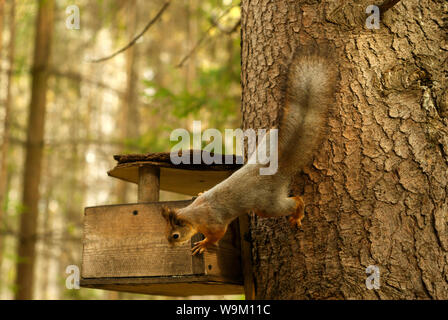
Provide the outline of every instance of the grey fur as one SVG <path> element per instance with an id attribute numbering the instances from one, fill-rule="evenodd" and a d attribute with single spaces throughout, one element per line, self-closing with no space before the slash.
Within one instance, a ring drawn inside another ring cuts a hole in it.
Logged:
<path id="1" fill-rule="evenodd" d="M 297 203 L 293 198 L 288 198 L 288 189 L 292 176 L 302 169 L 312 161 L 313 157 L 323 138 L 327 120 L 333 101 L 336 73 L 328 57 L 328 49 L 315 46 L 297 50 L 291 61 L 287 78 L 285 102 L 280 122 L 278 147 L 279 163 L 278 172 L 274 175 L 259 175 L 261 164 L 246 164 L 228 178 L 201 195 L 191 204 L 185 208 L 180 209 L 176 212 L 178 217 L 188 222 L 192 229 L 188 232 L 183 231 L 181 237 L 177 242 L 188 241 L 194 232 L 201 232 L 209 238 L 226 230 L 228 224 L 237 217 L 250 211 L 269 217 L 291 215 L 297 208 Z M 176 228 L 172 226 L 168 233 L 168 238 L 172 235 Z M 269 140 L 269 133 L 264 137 Z M 217 241 L 213 238 L 210 243 Z"/>

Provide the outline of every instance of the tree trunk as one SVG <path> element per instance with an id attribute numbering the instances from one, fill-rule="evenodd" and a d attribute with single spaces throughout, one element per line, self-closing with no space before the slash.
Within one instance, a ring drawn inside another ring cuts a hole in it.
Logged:
<path id="1" fill-rule="evenodd" d="M 33 293 L 33 273 L 35 261 L 35 249 L 38 209 L 39 195 L 39 189 L 43 148 L 45 114 L 46 112 L 46 99 L 48 72 L 48 68 L 53 28 L 54 6 L 54 0 L 40 0 L 39 5 L 38 14 L 36 22 L 36 28 L 34 58 L 32 74 L 32 90 L 29 108 L 27 131 L 27 139 L 23 183 L 23 193 L 22 198 L 23 210 L 20 217 L 20 229 L 18 251 L 19 260 L 17 265 L 16 286 L 17 284 L 16 299 L 32 299 Z"/>
<path id="2" fill-rule="evenodd" d="M 6 95 L 4 107 L 3 134 L 3 138 L 0 153 L 1 158 L 0 163 L 0 230 L 2 230 L 6 216 L 7 206 L 8 166 L 9 138 L 10 117 L 12 98 L 12 79 L 14 63 L 15 39 L 15 0 L 10 1 L 10 14 L 9 29 L 10 33 L 8 51 L 8 67 L 7 78 Z M 3 237 L 0 237 L 0 271 L 1 271 L 3 259 Z M 2 1 L 0 0 L 0 16 L 4 15 L 3 9 L 4 10 Z M 0 20 L 0 25 L 3 24 L 3 17 Z M 0 283 L 2 283 L 1 272 L 0 273 Z M 0 43 L 3 41 L 0 35 Z M 0 34 L 3 32 L 0 29 Z M 0 46 L 0 53 L 1 51 L 1 44 Z"/>
<path id="3" fill-rule="evenodd" d="M 51 243 L 53 239 L 53 214 L 50 213 L 50 201 L 53 195 L 52 192 L 53 185 L 52 183 L 54 178 L 50 175 L 52 174 L 51 169 L 49 164 L 45 169 L 46 175 L 49 180 L 47 190 L 48 190 L 44 200 L 44 209 L 42 213 L 42 234 L 44 235 L 42 239 L 40 239 L 42 242 L 42 247 L 49 251 L 51 250 Z M 38 287 L 37 291 L 41 297 L 37 299 L 48 300 L 49 298 L 49 284 L 50 272 L 49 271 L 52 260 L 49 254 L 42 249 L 42 253 L 39 258 L 41 259 L 40 268 L 43 271 L 40 278 L 40 284 L 35 285 Z M 39 262 L 36 264 L 39 265 Z"/>
<path id="4" fill-rule="evenodd" d="M 138 102 L 138 86 L 137 61 L 138 57 L 136 44 L 127 50 L 126 55 L 126 88 L 124 97 L 122 101 L 122 105 L 118 124 L 120 128 L 120 140 L 124 141 L 120 147 L 119 154 L 127 147 L 126 144 L 130 139 L 136 139 L 138 136 L 138 128 L 139 126 L 137 100 Z M 137 30 L 137 24 L 138 16 L 136 0 L 132 0 L 127 2 L 126 22 L 128 37 L 130 39 L 134 37 Z M 129 203 L 129 182 L 117 181 L 115 190 L 117 203 Z M 112 300 L 121 300 L 123 296 L 122 292 L 111 291 L 107 291 L 107 299 Z M 130 147 L 134 150 L 134 145 Z"/>
<path id="5" fill-rule="evenodd" d="M 0 58 L 1 60 L 2 56 L 3 40 L 3 35 L 4 17 L 5 16 L 4 14 L 5 0 L 0 0 Z"/>
<path id="6" fill-rule="evenodd" d="M 118 120 L 118 125 L 120 128 L 120 138 L 123 142 L 120 147 L 119 153 L 122 153 L 124 149 L 131 147 L 135 152 L 135 146 L 126 145 L 126 143 L 138 137 L 139 130 L 138 109 L 138 94 L 138 87 L 137 58 L 138 58 L 136 44 L 126 51 L 126 89 L 120 112 L 120 116 Z M 136 0 L 132 0 L 127 3 L 126 22 L 128 37 L 130 39 L 134 37 L 137 29 L 137 20 L 138 18 Z M 117 203 L 128 203 L 129 182 L 117 181 L 116 186 Z"/>
<path id="7" fill-rule="evenodd" d="M 138 97 L 139 79 L 137 70 L 138 66 L 138 44 L 128 49 L 126 53 L 126 89 L 123 109 L 126 114 L 124 116 L 125 125 L 123 129 L 123 136 L 127 139 L 136 139 L 139 135 L 139 122 Z M 138 10 L 136 0 L 132 0 L 128 2 L 127 23 L 129 38 L 134 37 L 137 31 Z M 133 145 L 132 148 L 136 148 Z"/>
<path id="8" fill-rule="evenodd" d="M 340 78 L 335 102 L 336 112 L 329 122 L 329 135 L 317 154 L 313 163 L 294 179 L 292 192 L 305 195 L 306 213 L 301 231 L 293 230 L 285 217 L 264 219 L 253 215 L 250 221 L 253 273 L 257 299 L 448 299 L 448 103 L 446 22 L 448 7 L 447 1 L 435 0 L 420 2 L 416 0 L 401 1 L 384 14 L 379 29 L 366 29 L 366 8 L 372 1 L 345 2 L 339 1 L 282 1 L 278 0 L 254 1 L 242 0 L 242 99 L 243 129 L 276 127 L 278 111 L 284 94 L 281 83 L 287 61 L 296 46 L 320 40 L 330 41 L 336 48 L 334 63 L 339 66 Z M 366 268 L 371 265 L 379 268 L 379 289 L 368 289 Z"/>
<path id="9" fill-rule="evenodd" d="M 5 142 L 6 112 L 7 110 L 5 106 L 5 118 L 4 123 L 3 138 L 1 154 L 2 159 L 0 161 L 0 222 L 0 232 L 2 232 L 3 221 L 4 211 L 4 205 L 3 207 L 5 196 L 6 188 L 6 184 L 3 180 L 7 180 L 2 176 L 4 172 L 3 166 L 6 170 L 5 161 L 6 155 L 3 155 L 3 151 Z M 5 0 L 0 0 L 0 61 L 2 60 L 2 56 L 3 40 L 4 10 Z M 2 290 L 2 270 L 3 248 L 3 236 L 0 236 L 0 294 Z M 2 81 L 2 76 L 0 74 L 0 85 Z M 1 92 L 0 93 L 0 99 L 2 99 Z"/>

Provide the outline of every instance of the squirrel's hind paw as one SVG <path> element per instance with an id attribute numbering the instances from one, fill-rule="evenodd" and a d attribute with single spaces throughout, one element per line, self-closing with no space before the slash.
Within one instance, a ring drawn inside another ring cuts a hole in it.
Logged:
<path id="1" fill-rule="evenodd" d="M 289 217 L 289 221 L 292 226 L 300 228 L 302 225 L 301 221 L 304 217 L 304 210 L 305 206 L 302 197 L 298 196 L 294 197 L 294 198 L 296 202 L 296 209 L 294 213 Z"/>
<path id="2" fill-rule="evenodd" d="M 304 217 L 298 218 L 296 218 L 292 216 L 289 217 L 289 222 L 293 228 L 294 227 L 301 228 L 302 225 L 301 221 L 303 218 Z"/>

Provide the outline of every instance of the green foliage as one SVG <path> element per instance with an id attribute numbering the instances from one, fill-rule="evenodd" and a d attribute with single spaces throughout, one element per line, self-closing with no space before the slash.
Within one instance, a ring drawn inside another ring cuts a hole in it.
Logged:
<path id="1" fill-rule="evenodd" d="M 162 115 L 168 113 L 171 117 L 171 126 L 162 126 L 157 129 L 153 128 L 136 141 L 132 142 L 144 148 L 150 148 L 151 151 L 160 150 L 165 146 L 165 152 L 167 143 L 159 143 L 158 137 L 168 137 L 170 131 L 178 124 L 184 124 L 187 119 L 203 120 L 208 126 L 222 130 L 225 128 L 233 128 L 239 124 L 236 120 L 239 114 L 240 96 L 240 73 L 239 52 L 235 50 L 238 54 L 233 55 L 230 59 L 226 61 L 226 64 L 208 68 L 204 67 L 198 70 L 197 76 L 192 83 L 188 83 L 188 88 L 184 81 L 179 86 L 179 81 L 170 86 L 164 86 L 157 82 L 145 80 L 144 83 L 151 94 L 146 94 L 146 98 L 150 101 L 153 107 L 151 111 L 152 115 Z M 156 136 L 150 132 L 159 132 L 164 134 Z M 239 45 L 238 41 L 235 45 Z"/>
<path id="2" fill-rule="evenodd" d="M 123 152 L 126 153 L 130 153 L 135 152 L 139 153 L 156 152 L 162 152 L 166 151 L 168 146 L 167 142 L 169 138 L 170 133 L 173 129 L 173 127 L 166 125 L 161 125 L 156 128 L 151 128 L 144 133 L 140 135 L 137 139 L 126 139 L 124 142 L 125 148 Z M 166 137 L 163 139 L 160 137 Z"/>
<path id="3" fill-rule="evenodd" d="M 159 107 L 153 112 L 162 112 L 162 109 L 166 110 L 170 110 L 172 115 L 179 119 L 185 118 L 191 115 L 196 117 L 200 115 L 201 111 L 207 111 L 213 113 L 214 119 L 218 122 L 223 122 L 227 117 L 235 115 L 238 110 L 239 95 L 235 93 L 235 85 L 239 85 L 239 73 L 234 72 L 234 70 L 223 67 L 218 67 L 207 70 L 200 70 L 194 86 L 197 89 L 189 90 L 184 87 L 177 92 L 170 88 L 159 85 L 153 81 L 145 81 L 146 87 L 155 89 L 155 93 L 152 97 L 155 103 Z"/>

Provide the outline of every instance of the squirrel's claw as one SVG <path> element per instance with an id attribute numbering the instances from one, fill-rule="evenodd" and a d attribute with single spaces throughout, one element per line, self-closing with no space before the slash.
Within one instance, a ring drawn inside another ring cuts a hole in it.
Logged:
<path id="1" fill-rule="evenodd" d="M 205 239 L 194 243 L 194 247 L 192 249 L 192 255 L 201 254 L 206 251 L 207 243 Z"/>

